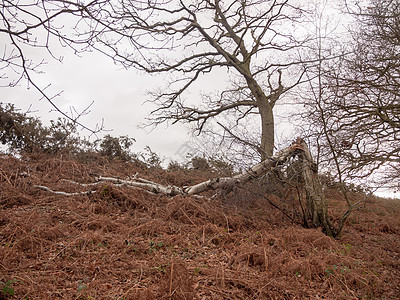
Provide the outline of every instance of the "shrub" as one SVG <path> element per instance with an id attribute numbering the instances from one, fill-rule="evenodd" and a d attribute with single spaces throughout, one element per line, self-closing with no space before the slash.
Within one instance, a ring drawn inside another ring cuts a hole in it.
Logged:
<path id="1" fill-rule="evenodd" d="M 103 139 L 96 141 L 99 145 L 98 153 L 103 156 L 110 158 L 117 159 L 124 161 L 129 161 L 133 159 L 134 155 L 130 152 L 130 148 L 135 141 L 136 140 L 127 136 L 113 137 L 110 135 L 105 135 Z"/>

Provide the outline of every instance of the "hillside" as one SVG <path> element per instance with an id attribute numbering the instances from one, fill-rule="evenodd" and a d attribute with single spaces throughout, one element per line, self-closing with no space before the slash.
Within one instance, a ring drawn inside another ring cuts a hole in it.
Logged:
<path id="1" fill-rule="evenodd" d="M 39 189 L 34 185 L 44 185 L 56 191 L 76 192 L 91 189 L 63 179 L 84 183 L 93 182 L 93 173 L 123 178 L 139 173 L 141 177 L 162 183 L 182 186 L 202 181 L 215 174 L 193 170 L 180 170 L 170 171 L 146 168 L 139 164 L 115 162 L 100 158 L 89 163 L 81 163 L 62 156 L 57 158 L 39 157 L 25 157 L 20 160 L 3 155 L 0 160 L 0 299 L 257 299 L 400 299 L 400 200 L 369 198 L 363 207 L 351 215 L 341 235 L 337 240 L 327 237 L 320 230 L 303 228 L 267 202 L 281 203 L 284 199 L 276 192 L 263 197 L 241 190 L 214 199 L 176 196 L 172 198 L 150 194 L 142 190 L 108 184 L 96 185 L 94 194 L 69 196 L 58 195 Z M 330 201 L 330 215 L 336 219 L 345 210 L 340 193 L 334 189 L 327 189 L 326 195 Z M 365 198 L 362 194 L 353 193 L 351 198 L 355 201 Z M 256 182 L 251 189 L 257 188 Z"/>

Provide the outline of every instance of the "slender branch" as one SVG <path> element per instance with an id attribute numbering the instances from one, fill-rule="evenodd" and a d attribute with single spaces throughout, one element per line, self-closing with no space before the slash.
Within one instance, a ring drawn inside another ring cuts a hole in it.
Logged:
<path id="1" fill-rule="evenodd" d="M 45 186 L 41 185 L 34 185 L 34 187 L 59 195 L 68 196 L 84 195 L 88 195 L 93 193 L 96 191 L 88 190 L 90 191 L 78 192 L 71 193 L 59 191 L 55 191 Z"/>

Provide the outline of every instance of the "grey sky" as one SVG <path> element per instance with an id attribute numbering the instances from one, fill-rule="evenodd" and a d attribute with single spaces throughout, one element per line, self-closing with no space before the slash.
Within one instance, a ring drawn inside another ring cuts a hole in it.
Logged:
<path id="1" fill-rule="evenodd" d="M 114 136 L 127 135 L 138 140 L 131 149 L 135 152 L 141 151 L 147 145 L 162 156 L 177 159 L 176 152 L 189 137 L 187 128 L 180 124 L 167 127 L 162 125 L 150 132 L 150 129 L 139 129 L 138 125 L 144 122 L 146 117 L 154 107 L 151 103 L 143 103 L 147 100 L 146 90 L 150 90 L 160 85 L 160 78 L 139 73 L 134 70 L 124 70 L 114 64 L 111 60 L 96 52 L 83 54 L 81 58 L 68 51 L 57 51 L 56 56 L 64 55 L 63 62 L 61 63 L 52 59 L 46 59 L 47 64 L 40 69 L 45 73 L 35 76 L 35 80 L 42 88 L 52 84 L 46 91 L 50 96 L 61 91 L 64 92 L 53 100 L 62 111 L 69 113 L 71 106 L 75 107 L 77 111 L 81 111 L 94 101 L 91 112 L 80 120 L 86 126 L 93 128 L 104 119 L 106 129 L 113 129 L 109 133 Z M 11 88 L 1 88 L 1 101 L 14 103 L 16 107 L 26 111 L 32 104 L 32 109 L 45 123 L 60 116 L 57 112 L 49 113 L 53 107 L 44 99 L 40 101 L 41 95 L 33 88 L 28 88 L 27 83 L 22 80 L 19 86 Z"/>
<path id="2" fill-rule="evenodd" d="M 127 135 L 136 139 L 136 143 L 132 146 L 132 151 L 137 152 L 142 151 L 147 145 L 162 156 L 171 159 L 181 159 L 182 154 L 181 149 L 190 136 L 188 128 L 181 124 L 177 124 L 170 126 L 162 125 L 150 132 L 149 129 L 139 129 L 138 127 L 155 107 L 149 103 L 144 102 L 150 98 L 146 95 L 146 90 L 153 90 L 163 85 L 163 77 L 148 76 L 133 69 L 125 70 L 115 64 L 108 58 L 98 52 L 85 53 L 78 57 L 70 50 L 56 45 L 52 48 L 56 57 L 63 57 L 62 64 L 46 54 L 45 49 L 30 49 L 26 53 L 28 58 L 34 58 L 36 62 L 44 58 L 47 64 L 41 67 L 43 73 L 34 76 L 34 81 L 42 88 L 52 84 L 46 91 L 51 96 L 63 90 L 63 94 L 53 100 L 61 110 L 68 113 L 71 107 L 75 107 L 78 112 L 84 109 L 93 101 L 90 114 L 80 119 L 82 123 L 91 128 L 104 119 L 106 129 L 113 129 L 109 133 L 114 136 Z M 26 110 L 31 106 L 35 112 L 45 123 L 60 116 L 57 112 L 49 113 L 53 108 L 45 99 L 38 101 L 42 96 L 32 87 L 28 89 L 26 81 L 21 81 L 19 86 L 11 88 L 1 88 L 0 101 L 13 103 L 18 108 Z M 285 118 L 279 118 L 279 112 L 288 109 L 278 105 L 276 109 L 277 133 L 278 144 L 282 133 L 287 137 L 296 137 L 296 131 L 285 122 Z M 225 79 L 219 78 L 214 81 L 202 83 L 207 85 L 208 91 Z M 0 35 L 0 44 L 3 48 L 3 43 Z M 203 88 L 198 85 L 199 91 Z"/>
<path id="3" fill-rule="evenodd" d="M 62 111 L 68 112 L 73 105 L 79 112 L 94 101 L 90 114 L 80 119 L 83 124 L 92 128 L 104 118 L 106 128 L 113 129 L 112 136 L 127 135 L 137 140 L 133 147 L 133 151 L 140 151 L 147 145 L 163 156 L 176 159 L 174 153 L 189 139 L 188 128 L 180 124 L 176 124 L 167 128 L 166 125 L 162 125 L 151 132 L 137 128 L 155 107 L 150 104 L 143 103 L 150 98 L 144 92 L 163 86 L 163 77 L 155 77 L 146 75 L 133 70 L 122 70 L 108 58 L 96 52 L 82 54 L 82 58 L 77 57 L 70 48 L 62 48 L 56 39 L 52 37 L 53 41 L 49 46 L 55 57 L 63 57 L 62 64 L 47 54 L 45 48 L 35 48 L 23 46 L 26 57 L 37 62 L 44 58 L 47 64 L 41 67 L 42 74 L 35 75 L 31 72 L 35 82 L 42 88 L 52 84 L 45 92 L 51 96 L 63 90 L 63 94 L 53 100 Z M 0 101 L 14 103 L 16 107 L 25 110 L 32 104 L 32 108 L 44 122 L 59 117 L 57 113 L 48 114 L 52 107 L 46 100 L 37 101 L 42 97 L 34 88 L 27 89 L 27 82 L 21 81 L 19 86 L 12 88 L 2 88 Z M 204 89 L 211 90 L 219 87 L 219 83 L 223 84 L 225 80 L 222 75 L 207 81 L 201 81 L 196 87 L 200 92 Z M 281 137 L 281 132 L 288 136 L 296 135 L 285 123 L 285 119 L 281 119 L 276 111 L 276 121 L 279 132 L 277 138 Z M 40 27 L 33 31 L 33 39 L 38 38 L 43 45 L 46 40 L 45 32 Z M 66 31 L 71 30 L 68 26 L 69 18 L 64 15 L 57 23 L 59 27 Z M 2 33 L 0 37 L 0 46 L 10 43 L 8 37 Z M 194 93 L 189 96 L 191 101 L 195 100 L 199 95 Z M 1 39 L 6 39 L 4 44 Z M 279 106 L 274 110 L 279 110 Z"/>
<path id="4" fill-rule="evenodd" d="M 56 58 L 62 58 L 61 62 L 48 55 L 45 49 L 27 48 L 25 52 L 26 57 L 37 62 L 43 60 L 47 62 L 39 68 L 41 74 L 30 73 L 36 84 L 41 88 L 49 87 L 45 90 L 48 97 L 63 92 L 52 100 L 62 112 L 69 114 L 73 106 L 79 113 L 94 101 L 89 114 L 80 118 L 80 122 L 89 128 L 93 128 L 104 119 L 105 129 L 112 130 L 98 134 L 110 134 L 114 136 L 127 135 L 136 139 L 136 143 L 132 146 L 132 152 L 138 152 L 143 150 L 145 146 L 150 146 L 153 151 L 168 159 L 183 160 L 182 146 L 188 142 L 191 136 L 189 126 L 179 123 L 172 125 L 163 124 L 155 128 L 139 128 L 146 120 L 152 110 L 157 107 L 153 104 L 145 101 L 151 98 L 146 92 L 162 87 L 165 83 L 165 75 L 157 76 L 151 76 L 133 69 L 125 70 L 120 65 L 115 65 L 111 59 L 97 52 L 84 53 L 76 55 L 69 49 L 62 48 L 56 42 L 51 48 Z M 13 103 L 19 109 L 25 111 L 30 108 L 46 125 L 51 120 L 61 116 L 51 105 L 47 100 L 43 99 L 36 89 L 23 80 L 15 88 L 2 87 L 0 102 Z M 191 102 L 196 102 L 194 98 L 201 98 L 197 93 L 206 90 L 219 89 L 228 79 L 219 74 L 218 78 L 197 83 L 194 91 L 189 95 Z M 292 128 L 285 122 L 285 118 L 279 118 L 279 112 L 288 109 L 278 104 L 274 110 L 278 111 L 276 119 L 278 129 L 277 140 L 282 140 L 282 135 L 291 137 L 295 135 Z M 82 130 L 81 135 L 88 135 L 89 132 Z M 0 42 L 4 37 L 0 35 Z"/>

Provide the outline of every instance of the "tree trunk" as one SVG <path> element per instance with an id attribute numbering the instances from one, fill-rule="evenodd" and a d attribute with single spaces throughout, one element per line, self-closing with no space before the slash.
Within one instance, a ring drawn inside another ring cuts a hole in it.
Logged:
<path id="1" fill-rule="evenodd" d="M 220 188 L 229 188 L 239 184 L 243 184 L 254 178 L 260 177 L 261 175 L 265 174 L 270 171 L 274 168 L 288 161 L 296 152 L 299 149 L 300 145 L 294 142 L 292 145 L 278 152 L 274 155 L 266 159 L 249 169 L 242 173 L 232 177 L 222 177 L 211 179 L 193 186 L 185 187 L 183 189 L 183 193 L 190 195 L 197 194 L 207 190 L 214 190 Z"/>
<path id="2" fill-rule="evenodd" d="M 261 149 L 264 151 L 261 154 L 262 161 L 273 155 L 274 149 L 274 122 L 273 109 L 271 105 L 265 99 L 264 103 L 261 103 L 259 107 L 259 111 L 261 118 Z"/>
<path id="3" fill-rule="evenodd" d="M 267 97 L 261 88 L 251 75 L 250 70 L 247 70 L 249 77 L 246 78 L 248 86 L 256 100 L 260 115 L 261 119 L 261 143 L 260 147 L 261 149 L 261 160 L 263 161 L 273 156 L 274 149 L 274 124 L 273 107 L 277 98 L 279 98 L 280 94 L 276 96 L 271 94 L 270 97 Z"/>
<path id="4" fill-rule="evenodd" d="M 333 228 L 329 221 L 327 210 L 327 202 L 323 193 L 321 183 L 319 179 L 317 168 L 306 143 L 302 140 L 299 137 L 297 143 L 301 145 L 303 151 L 298 154 L 302 161 L 302 176 L 304 181 L 304 185 L 306 193 L 306 208 L 305 217 L 306 225 L 317 228 L 321 227 L 324 233 L 330 236 L 334 237 L 335 233 Z"/>

